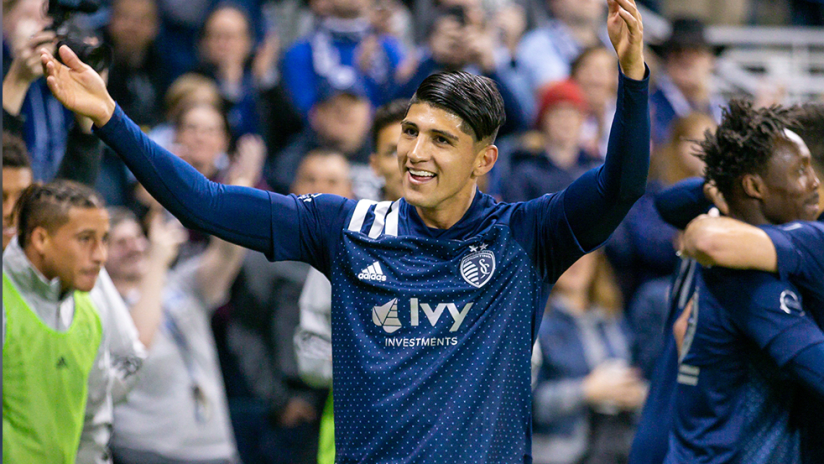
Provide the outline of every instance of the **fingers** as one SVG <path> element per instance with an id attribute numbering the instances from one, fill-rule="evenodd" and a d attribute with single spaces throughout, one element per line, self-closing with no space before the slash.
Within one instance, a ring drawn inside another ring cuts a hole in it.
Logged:
<path id="1" fill-rule="evenodd" d="M 83 63 L 71 49 L 68 46 L 64 45 L 59 48 L 58 52 L 63 63 L 73 71 L 82 72 L 89 68 L 86 64 Z"/>

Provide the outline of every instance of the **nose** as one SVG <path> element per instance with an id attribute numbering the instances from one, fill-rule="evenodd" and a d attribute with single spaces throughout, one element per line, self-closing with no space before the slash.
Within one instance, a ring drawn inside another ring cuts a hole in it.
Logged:
<path id="1" fill-rule="evenodd" d="M 94 247 L 92 251 L 91 258 L 93 262 L 97 265 L 102 265 L 107 261 L 108 248 L 107 244 L 102 240 L 97 240 Z"/>
<path id="2" fill-rule="evenodd" d="M 814 170 L 811 169 L 812 173 L 812 183 L 811 190 L 816 190 L 819 188 L 820 184 L 820 180 Z"/>
<path id="3" fill-rule="evenodd" d="M 407 158 L 413 163 L 419 163 L 426 160 L 428 157 L 427 150 L 425 144 L 425 137 L 417 136 L 411 145 L 409 150 L 407 154 Z"/>

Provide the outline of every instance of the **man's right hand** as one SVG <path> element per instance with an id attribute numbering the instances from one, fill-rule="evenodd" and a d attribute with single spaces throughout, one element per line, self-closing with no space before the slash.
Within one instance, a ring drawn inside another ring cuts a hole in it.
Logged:
<path id="1" fill-rule="evenodd" d="M 53 55 L 46 50 L 42 50 L 40 55 L 49 88 L 58 100 L 71 111 L 90 118 L 97 127 L 101 127 L 107 123 L 113 114 L 116 104 L 108 92 L 102 77 L 89 66 L 81 62 L 74 52 L 68 47 L 64 45 L 58 51 L 64 64 L 60 63 Z"/>

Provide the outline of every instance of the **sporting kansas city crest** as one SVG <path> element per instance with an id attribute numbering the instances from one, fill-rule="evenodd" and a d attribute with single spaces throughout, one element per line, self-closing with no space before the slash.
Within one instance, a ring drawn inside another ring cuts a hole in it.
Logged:
<path id="1" fill-rule="evenodd" d="M 475 287 L 479 288 L 486 284 L 491 278 L 496 268 L 496 261 L 494 253 L 487 249 L 486 243 L 479 246 L 470 246 L 470 253 L 462 259 L 460 266 L 461 275 L 466 282 Z"/>

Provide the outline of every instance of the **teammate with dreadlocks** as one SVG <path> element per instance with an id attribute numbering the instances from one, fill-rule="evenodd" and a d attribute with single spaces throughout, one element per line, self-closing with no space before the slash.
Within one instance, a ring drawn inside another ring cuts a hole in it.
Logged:
<path id="1" fill-rule="evenodd" d="M 789 415 L 797 392 L 795 384 L 780 374 L 781 367 L 813 388 L 824 392 L 821 381 L 824 376 L 824 336 L 809 314 L 803 310 L 799 291 L 790 283 L 771 274 L 715 268 L 696 271 L 692 309 L 679 355 L 673 405 L 673 421 L 666 463 L 697 462 L 800 463 L 800 434 Z M 811 166 L 810 154 L 802 139 L 788 128 L 793 126 L 790 110 L 777 107 L 756 110 L 748 103 L 736 100 L 731 103 L 717 132 L 701 143 L 702 158 L 707 163 L 706 180 L 715 184 L 726 201 L 725 208 L 731 217 L 754 225 L 777 224 L 814 218 L 818 212 L 818 180 Z M 666 192 L 659 203 L 671 212 L 683 209 L 684 189 L 681 185 L 682 192 Z M 693 193 L 700 192 L 701 184 L 694 183 Z"/>

